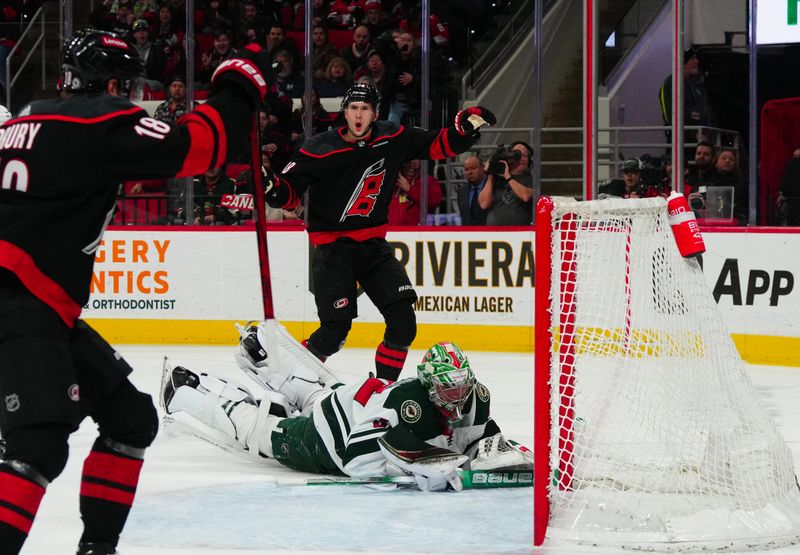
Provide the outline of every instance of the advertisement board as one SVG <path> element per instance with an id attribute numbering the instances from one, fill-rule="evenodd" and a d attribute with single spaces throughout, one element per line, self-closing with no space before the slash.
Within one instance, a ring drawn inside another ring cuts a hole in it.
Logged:
<path id="1" fill-rule="evenodd" d="M 167 342 L 232 343 L 238 339 L 231 323 L 263 318 L 254 231 L 246 228 L 190 228 L 185 230 L 116 228 L 108 231 L 97 254 L 91 296 L 82 315 L 114 342 Z M 524 351 L 533 349 L 534 291 L 534 232 L 530 230 L 417 228 L 407 231 L 391 231 L 387 237 L 398 259 L 404 264 L 419 298 L 415 306 L 419 331 L 417 341 L 420 345 L 455 336 L 468 349 Z M 772 233 L 705 232 L 704 276 L 744 358 L 766 361 L 800 359 L 800 293 L 796 279 L 800 272 L 800 259 L 785 254 L 800 252 L 800 233 Z M 318 326 L 309 268 L 312 248 L 304 231 L 295 229 L 268 233 L 272 291 L 277 318 L 297 337 L 306 337 Z M 383 317 L 363 293 L 358 297 L 358 316 L 346 344 L 356 347 L 374 347 L 383 335 Z"/>

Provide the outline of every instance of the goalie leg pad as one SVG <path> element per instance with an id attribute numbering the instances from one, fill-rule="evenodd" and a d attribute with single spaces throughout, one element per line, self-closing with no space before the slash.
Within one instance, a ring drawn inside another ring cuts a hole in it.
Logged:
<path id="1" fill-rule="evenodd" d="M 236 427 L 230 417 L 231 411 L 239 404 L 249 405 L 255 409 L 256 401 L 244 386 L 203 373 L 197 373 L 180 366 L 171 369 L 165 361 L 160 398 L 167 415 L 183 411 L 203 423 L 237 440 Z"/>
<path id="2" fill-rule="evenodd" d="M 293 409 L 306 413 L 310 412 L 314 401 L 325 392 L 326 385 L 331 385 L 339 381 L 329 368 L 292 337 L 281 324 L 274 320 L 268 320 L 256 326 L 237 327 L 242 337 L 236 356 L 237 363 L 250 376 L 268 390 L 283 394 Z"/>
<path id="3" fill-rule="evenodd" d="M 270 398 L 266 397 L 260 401 L 257 407 L 246 403 L 237 403 L 230 412 L 230 418 L 236 430 L 238 441 L 247 448 L 247 452 L 254 458 L 267 457 L 273 459 L 272 434 L 281 422 L 287 415 L 284 407 L 278 404 L 274 404 Z"/>

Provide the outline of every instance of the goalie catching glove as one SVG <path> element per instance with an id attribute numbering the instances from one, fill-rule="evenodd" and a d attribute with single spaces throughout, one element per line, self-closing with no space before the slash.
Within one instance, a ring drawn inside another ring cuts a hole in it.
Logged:
<path id="1" fill-rule="evenodd" d="M 240 88 L 253 100 L 253 110 L 265 100 L 268 92 L 268 88 L 265 76 L 267 72 L 261 66 L 259 53 L 261 49 L 258 45 L 252 43 L 238 51 L 235 57 L 222 61 L 212 75 L 211 82 L 212 91 L 219 90 L 231 84 Z"/>
<path id="2" fill-rule="evenodd" d="M 493 113 L 487 109 L 479 106 L 469 107 L 458 112 L 455 119 L 455 127 L 458 133 L 463 136 L 472 135 L 476 134 L 483 125 L 495 125 L 497 121 Z"/>

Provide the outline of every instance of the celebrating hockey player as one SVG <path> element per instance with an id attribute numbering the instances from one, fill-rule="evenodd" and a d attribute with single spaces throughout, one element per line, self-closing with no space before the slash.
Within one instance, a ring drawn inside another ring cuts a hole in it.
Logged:
<path id="1" fill-rule="evenodd" d="M 266 197 L 267 203 L 276 208 L 293 209 L 300 203 L 304 192 L 309 191 L 309 239 L 315 246 L 312 265 L 312 276 L 320 326 L 304 343 L 322 361 L 342 348 L 357 312 L 357 288 L 359 284 L 384 317 L 386 327 L 383 339 L 376 350 L 375 363 L 378 378 L 396 380 L 401 372 L 409 347 L 416 335 L 416 322 L 413 305 L 417 297 L 403 266 L 395 259 L 392 249 L 385 239 L 389 206 L 401 163 L 413 159 L 444 159 L 465 151 L 477 140 L 479 127 L 496 122 L 494 115 L 486 108 L 474 107 L 459 112 L 452 127 L 430 131 L 377 120 L 380 97 L 375 87 L 365 83 L 355 83 L 345 94 L 341 106 L 347 125 L 318 135 L 307 141 L 278 177 L 269 181 Z"/>
<path id="2" fill-rule="evenodd" d="M 89 29 L 80 31 L 67 41 L 62 52 L 61 98 L 32 103 L 0 128 L 0 425 L 8 449 L 0 466 L 0 552 L 9 555 L 20 552 L 48 484 L 63 471 L 68 457 L 68 437 L 88 415 L 97 423 L 100 433 L 83 465 L 79 507 L 84 529 L 77 552 L 82 555 L 113 554 L 133 501 L 144 453 L 155 437 L 158 419 L 150 396 L 138 391 L 127 378 L 132 369 L 119 354 L 78 317 L 87 302 L 95 252 L 112 217 L 121 180 L 196 175 L 224 164 L 228 144 L 234 144 L 249 131 L 255 109 L 267 92 L 262 72 L 249 58 L 254 52 L 246 51 L 220 65 L 212 79 L 212 93 L 208 102 L 181 118 L 175 126 L 155 120 L 125 97 L 133 81 L 145 75 L 142 63 L 132 46 L 114 33 Z"/>
<path id="3" fill-rule="evenodd" d="M 259 402 L 241 385 L 204 373 L 197 373 L 182 367 L 165 368 L 160 399 L 170 417 L 180 416 L 195 434 L 226 448 L 247 452 L 254 458 L 271 458 L 290 468 L 306 472 L 364 477 L 413 475 L 420 488 L 427 491 L 439 491 L 449 488 L 460 489 L 459 467 L 479 470 L 532 468 L 532 455 L 527 449 L 515 447 L 504 439 L 489 410 L 490 397 L 488 389 L 477 381 L 466 355 L 454 343 L 442 342 L 430 348 L 417 368 L 417 376 L 396 382 L 371 377 L 350 385 L 335 383 L 323 386 L 330 374 L 323 372 L 291 345 L 279 342 L 279 357 L 273 351 L 267 358 L 271 364 L 239 358 L 239 364 L 249 364 L 248 373 L 266 388 L 265 395 Z"/>

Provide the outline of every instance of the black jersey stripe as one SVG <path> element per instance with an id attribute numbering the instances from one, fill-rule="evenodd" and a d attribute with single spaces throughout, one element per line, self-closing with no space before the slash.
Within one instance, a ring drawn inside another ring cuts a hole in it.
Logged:
<path id="1" fill-rule="evenodd" d="M 328 398 L 332 398 L 335 404 L 335 408 L 344 426 L 344 431 L 348 437 L 351 431 L 347 415 L 339 400 L 337 395 L 333 394 Z"/>
<path id="2" fill-rule="evenodd" d="M 341 427 L 334 411 L 331 399 L 334 395 L 330 395 L 321 401 L 320 404 L 323 414 L 331 430 L 334 441 L 335 450 L 340 456 L 345 452 L 344 436 L 342 432 Z"/>
<path id="3" fill-rule="evenodd" d="M 377 440 L 372 441 L 367 441 L 350 444 L 347 450 L 347 456 L 342 458 L 342 461 L 345 465 L 351 461 L 361 456 L 379 452 L 380 448 Z"/>

